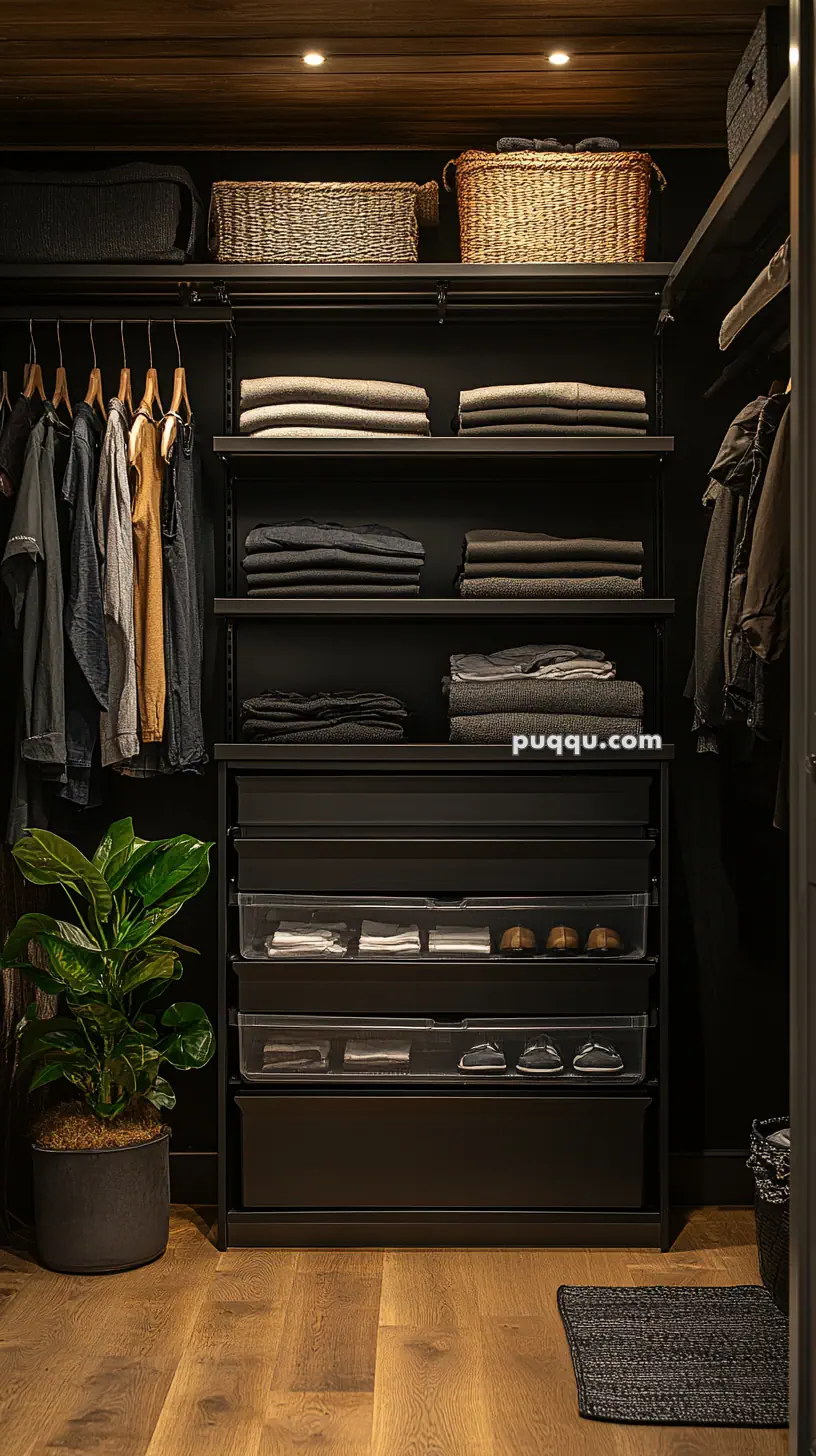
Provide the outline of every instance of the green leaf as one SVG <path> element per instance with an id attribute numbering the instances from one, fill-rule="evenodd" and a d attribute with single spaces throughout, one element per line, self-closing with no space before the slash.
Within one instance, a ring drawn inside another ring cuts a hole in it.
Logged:
<path id="1" fill-rule="evenodd" d="M 155 1016 L 149 1015 L 144 1015 L 136 1018 L 133 1022 L 134 1029 L 143 1037 L 151 1043 L 155 1043 L 158 1039 L 158 1033 L 155 1025 L 156 1020 Z"/>
<path id="2" fill-rule="evenodd" d="M 60 937 L 41 932 L 39 940 L 48 957 L 49 966 L 54 976 L 60 978 L 68 990 L 78 995 L 104 990 L 106 985 L 106 970 L 103 958 L 99 950 L 89 950 L 82 946 L 68 943 Z"/>
<path id="3" fill-rule="evenodd" d="M 53 1061 L 43 1065 L 35 1072 L 29 1083 L 29 1091 L 33 1091 L 43 1085 L 64 1077 L 66 1073 L 64 1064 L 60 1061 Z"/>
<path id="4" fill-rule="evenodd" d="M 112 908 L 111 891 L 99 870 L 71 843 L 46 830 L 32 829 L 14 845 L 12 853 L 21 871 L 27 879 L 36 884 L 74 884 L 81 895 L 92 903 L 99 922 L 106 920 Z"/>
<path id="5" fill-rule="evenodd" d="M 42 931 L 55 931 L 58 923 L 53 916 L 40 913 L 28 913 L 21 916 L 16 925 L 8 935 L 4 944 L 2 962 L 3 966 L 15 966 L 28 961 L 28 944 Z"/>
<path id="6" fill-rule="evenodd" d="M 14 966 L 26 979 L 30 981 L 46 994 L 55 997 L 64 991 L 64 985 L 53 978 L 49 973 L 30 963 L 20 961 Z"/>
<path id="7" fill-rule="evenodd" d="M 214 1052 L 214 1032 L 208 1017 L 198 1004 L 180 1002 L 166 1009 L 161 1019 L 162 1026 L 171 1030 L 171 1035 L 159 1042 L 158 1049 L 162 1057 L 180 1070 L 203 1066 L 210 1060 Z"/>
<path id="8" fill-rule="evenodd" d="M 133 828 L 132 818 L 126 817 L 113 823 L 100 842 L 93 856 L 92 863 L 108 879 L 107 872 L 111 862 L 129 854 L 135 838 Z"/>
<path id="9" fill-rule="evenodd" d="M 130 877 L 136 873 L 140 866 L 144 866 L 159 856 L 168 841 L 163 839 L 152 841 L 134 841 L 134 846 L 129 854 L 117 856 L 117 864 L 109 866 L 107 878 L 111 890 L 115 891 L 123 887 L 129 888 Z"/>
<path id="10" fill-rule="evenodd" d="M 195 947 L 190 946 L 170 937 L 157 936 L 153 938 L 152 947 L 158 950 L 173 949 L 195 955 L 201 954 Z"/>
<path id="11" fill-rule="evenodd" d="M 89 1105 L 100 1118 L 109 1121 L 120 1115 L 128 1107 L 130 1100 L 130 1095 L 126 1094 L 114 1101 L 106 1103 L 99 1094 L 89 1093 L 86 1098 Z"/>
<path id="12" fill-rule="evenodd" d="M 117 951 L 123 949 L 131 950 L 137 949 L 147 942 L 176 912 L 177 908 L 157 907 L 129 918 L 120 928 L 116 947 Z"/>
<path id="13" fill-rule="evenodd" d="M 203 862 L 207 862 L 208 871 L 209 850 L 212 846 L 191 836 L 180 835 L 165 843 L 160 854 L 139 868 L 137 873 L 128 876 L 127 887 L 129 891 L 140 896 L 145 906 L 149 907 L 166 898 L 175 887 L 198 871 Z"/>
<path id="14" fill-rule="evenodd" d="M 106 1070 L 112 1081 L 128 1090 L 131 1096 L 152 1084 L 158 1071 L 160 1056 L 158 1050 L 135 1033 L 131 1031 L 115 1045 L 105 1064 Z"/>
<path id="15" fill-rule="evenodd" d="M 121 1036 L 123 1030 L 128 1024 L 127 1018 L 121 1010 L 105 1002 L 95 1001 L 85 1001 L 73 1005 L 73 1009 L 78 1017 L 99 1029 L 103 1036 L 112 1038 Z"/>
<path id="16" fill-rule="evenodd" d="M 127 967 L 120 983 L 120 994 L 126 995 L 144 983 L 152 981 L 164 982 L 173 979 L 177 959 L 173 950 L 155 955 L 148 954 Z"/>
<path id="17" fill-rule="evenodd" d="M 167 1080 L 160 1076 L 158 1076 L 152 1088 L 145 1095 L 146 1099 L 159 1109 L 172 1109 L 176 1103 L 176 1094 Z"/>

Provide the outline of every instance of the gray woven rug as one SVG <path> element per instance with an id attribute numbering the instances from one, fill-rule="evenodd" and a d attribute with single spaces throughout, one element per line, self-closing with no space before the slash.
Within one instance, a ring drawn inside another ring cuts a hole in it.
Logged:
<path id="1" fill-rule="evenodd" d="M 763 1288 L 751 1286 L 727 1288 L 613 1288 L 561 1286 L 557 1301 L 568 1339 L 577 1383 L 580 1415 L 590 1419 L 621 1423 L 781 1428 L 788 1425 L 788 1324 Z"/>

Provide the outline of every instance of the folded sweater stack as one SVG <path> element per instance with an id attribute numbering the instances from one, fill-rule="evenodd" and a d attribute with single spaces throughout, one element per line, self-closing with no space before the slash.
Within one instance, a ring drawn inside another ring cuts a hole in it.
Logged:
<path id="1" fill-rule="evenodd" d="M 425 390 L 416 386 L 397 383 L 313 376 L 272 376 L 241 380 L 239 426 L 241 434 L 264 438 L 285 437 L 341 437 L 407 435 L 427 436 L 431 433 L 428 415 L 429 399 Z"/>
<path id="2" fill-rule="evenodd" d="M 403 723 L 408 710 L 401 700 L 384 694 L 331 692 L 306 695 L 294 692 L 269 691 L 244 701 L 242 705 L 242 734 L 244 741 L 258 743 L 383 743 L 399 741 L 403 738 Z"/>
<path id="3" fill-rule="evenodd" d="M 245 541 L 246 555 L 242 563 L 250 597 L 418 596 L 420 572 L 425 557 L 423 544 L 387 527 L 376 525 L 347 526 L 303 520 L 256 526 Z"/>
<path id="4" fill-rule="evenodd" d="M 565 644 L 542 646 L 533 644 L 489 654 L 452 655 L 451 675 L 442 682 L 448 701 L 451 742 L 505 744 L 515 735 L 577 734 L 581 735 L 638 734 L 642 731 L 643 691 L 638 683 L 616 679 L 614 666 L 601 650 Z"/>
<path id="5" fill-rule="evenodd" d="M 490 386 L 461 392 L 459 414 L 454 426 L 461 435 L 627 436 L 646 435 L 649 422 L 645 394 L 635 389 L 590 385 L 572 382 L 551 382 L 519 385 Z"/>
<path id="6" fill-rule="evenodd" d="M 612 540 L 603 538 L 560 538 L 542 533 L 499 529 L 481 529 L 466 532 L 464 563 L 459 579 L 459 592 L 462 597 L 628 597 L 642 594 L 643 546 L 641 542 Z"/>

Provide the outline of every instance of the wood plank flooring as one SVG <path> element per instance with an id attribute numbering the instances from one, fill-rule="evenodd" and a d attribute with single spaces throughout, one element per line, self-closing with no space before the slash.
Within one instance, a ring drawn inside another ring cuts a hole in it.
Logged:
<path id="1" fill-rule="evenodd" d="M 646 1250 L 216 1251 L 206 1222 L 190 1208 L 174 1210 L 171 1246 L 162 1262 L 127 1274 L 84 1279 L 49 1274 L 24 1256 L 0 1252 L 0 1429 L 4 1456 L 402 1456 L 699 1456 L 785 1456 L 785 1432 L 612 1426 L 581 1420 L 555 1293 L 559 1283 L 722 1285 L 758 1282 L 751 1214 L 710 1208 L 693 1214 L 669 1256 Z"/>

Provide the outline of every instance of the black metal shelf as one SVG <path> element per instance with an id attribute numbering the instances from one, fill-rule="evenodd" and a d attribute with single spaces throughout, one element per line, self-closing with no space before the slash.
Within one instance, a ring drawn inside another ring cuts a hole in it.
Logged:
<path id="1" fill-rule="evenodd" d="M 706 280 L 713 283 L 730 272 L 734 257 L 748 246 L 759 230 L 785 198 L 789 177 L 781 156 L 788 144 L 790 128 L 790 81 L 786 80 L 671 270 L 663 290 L 662 309 L 671 316 L 690 287 Z"/>
<path id="2" fill-rule="evenodd" d="M 465 436 L 393 436 L 381 438 L 361 434 L 360 439 L 322 437 L 302 438 L 293 437 L 261 438 L 249 436 L 216 436 L 213 440 L 213 451 L 222 457 L 240 461 L 287 456 L 306 458 L 314 456 L 407 457 L 418 460 L 530 455 L 557 457 L 646 457 L 659 458 L 674 451 L 674 438 L 665 436 L 620 437 L 483 436 L 472 438 Z"/>
<path id="3" fill-rule="evenodd" d="M 557 307 L 636 309 L 657 311 L 662 287 L 671 271 L 672 263 L 612 264 L 486 265 L 443 261 L 417 264 L 281 265 L 208 263 L 172 264 L 7 264 L 0 266 L 0 293 L 14 294 L 15 299 L 92 299 L 125 305 L 154 301 L 167 305 L 180 304 L 192 313 L 197 307 L 221 303 L 236 312 L 262 314 L 271 310 L 319 309 L 325 312 L 380 309 L 425 313 L 432 318 L 467 312 L 525 308 L 536 310 Z"/>
<path id="4" fill-rule="evenodd" d="M 660 749 L 614 752 L 595 750 L 577 757 L 570 755 L 559 756 L 549 750 L 528 750 L 514 757 L 510 745 L 475 745 L 407 743 L 378 745 L 268 744 L 217 743 L 214 748 L 214 759 L 233 768 L 268 766 L 336 769 L 346 767 L 422 772 L 438 767 L 448 772 L 470 772 L 479 768 L 536 769 L 555 769 L 559 772 L 597 769 L 626 771 L 657 766 L 674 759 L 674 745 L 664 744 Z"/>
<path id="5" fill-rule="evenodd" d="M 675 608 L 674 599 L 642 597 L 552 598 L 352 598 L 238 598 L 214 598 L 214 615 L 232 619 L 273 618 L 295 619 L 358 618 L 378 620 L 399 619 L 410 621 L 444 618 L 498 618 L 526 619 L 539 617 L 585 619 L 634 618 L 652 620 L 673 615 Z"/>

